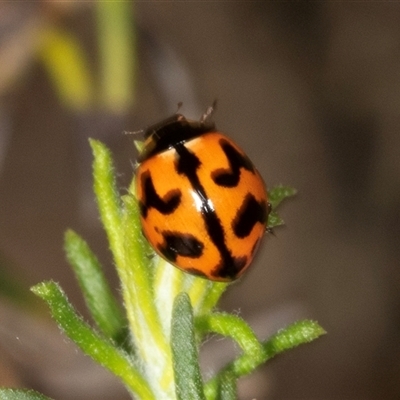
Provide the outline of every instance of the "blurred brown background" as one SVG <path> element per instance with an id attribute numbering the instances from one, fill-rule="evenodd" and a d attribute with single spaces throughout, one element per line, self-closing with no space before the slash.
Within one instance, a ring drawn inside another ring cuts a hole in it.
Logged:
<path id="1" fill-rule="evenodd" d="M 375 400 L 400 398 L 399 284 L 400 168 L 400 7 L 399 3 L 287 2 L 174 2 L 140 2 L 130 4 L 136 67 L 131 100 L 114 109 L 92 101 L 83 108 L 63 103 L 39 50 L 42 32 L 54 28 L 72 35 L 85 52 L 92 75 L 98 78 L 101 59 L 98 48 L 96 3 L 66 3 L 56 2 L 0 3 L 0 236 L 1 268 L 28 292 L 31 285 L 46 279 L 58 280 L 76 306 L 84 312 L 83 302 L 72 273 L 65 260 L 62 248 L 64 231 L 70 226 L 84 236 L 103 262 L 117 292 L 117 282 L 97 214 L 92 188 L 88 137 L 101 139 L 111 147 L 116 160 L 121 188 L 128 187 L 136 155 L 131 138 L 121 132 L 137 130 L 175 112 L 177 103 L 183 101 L 182 113 L 194 119 L 217 97 L 216 126 L 237 141 L 254 161 L 269 186 L 280 183 L 296 186 L 300 194 L 280 210 L 287 225 L 266 241 L 251 271 L 225 295 L 222 307 L 229 311 L 235 310 L 252 323 L 261 338 L 300 318 L 317 319 L 329 334 L 311 345 L 301 347 L 271 362 L 257 374 L 241 383 L 241 399 Z M 5 295 L 0 308 L 0 384 L 33 387 L 59 399 L 124 399 L 124 389 L 78 352 L 57 330 L 53 323 L 15 306 Z M 230 354 L 222 341 L 206 344 L 203 356 L 206 372 Z M 37 308 L 43 305 L 30 294 L 27 302 Z M 68 69 L 68 59 L 61 63 Z"/>

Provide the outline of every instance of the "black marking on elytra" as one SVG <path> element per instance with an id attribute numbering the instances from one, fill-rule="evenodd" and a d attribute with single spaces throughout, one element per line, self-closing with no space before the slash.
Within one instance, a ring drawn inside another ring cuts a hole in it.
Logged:
<path id="1" fill-rule="evenodd" d="M 150 171 L 145 171 L 141 176 L 141 182 L 140 182 L 143 194 L 142 199 L 139 204 L 141 215 L 145 219 L 147 216 L 149 208 L 154 208 L 158 211 L 164 215 L 167 215 L 173 213 L 179 205 L 181 200 L 181 192 L 178 188 L 170 191 L 161 198 L 157 193 L 152 179 Z"/>
<path id="2" fill-rule="evenodd" d="M 265 201 L 260 202 L 249 192 L 245 197 L 243 202 L 237 212 L 235 217 L 232 222 L 232 228 L 236 236 L 240 238 L 244 238 L 248 236 L 257 222 L 264 224 L 267 219 L 267 206 Z"/>
<path id="3" fill-rule="evenodd" d="M 199 258 L 203 254 L 204 244 L 200 241 L 194 236 L 188 233 L 174 232 L 168 231 L 164 231 L 162 235 L 164 239 L 164 244 L 158 246 L 158 249 L 165 258 L 171 262 L 175 262 L 178 256 L 193 258 Z"/>
<path id="4" fill-rule="evenodd" d="M 232 261 L 228 263 L 224 262 L 220 263 L 211 273 L 216 279 L 220 278 L 227 279 L 231 280 L 236 278 L 241 272 L 246 265 L 248 260 L 248 259 L 245 255 L 240 257 L 232 257 Z"/>
<path id="5" fill-rule="evenodd" d="M 237 271 L 245 265 L 244 260 L 233 257 L 225 242 L 225 233 L 221 222 L 208 199 L 206 192 L 197 175 L 197 171 L 201 164 L 196 155 L 186 148 L 184 144 L 179 144 L 175 146 L 177 154 L 177 158 L 175 167 L 178 173 L 186 176 L 190 182 L 192 187 L 195 191 L 201 200 L 201 206 L 200 210 L 208 235 L 213 243 L 219 251 L 221 258 L 221 262 L 215 271 L 215 276 L 225 278 L 233 278 L 237 275 Z"/>
<path id="6" fill-rule="evenodd" d="M 254 167 L 248 157 L 239 152 L 225 139 L 220 139 L 219 143 L 229 163 L 229 169 L 220 168 L 216 170 L 211 173 L 211 177 L 215 183 L 219 186 L 227 187 L 231 188 L 237 186 L 240 180 L 240 168 L 243 168 L 254 173 Z"/>

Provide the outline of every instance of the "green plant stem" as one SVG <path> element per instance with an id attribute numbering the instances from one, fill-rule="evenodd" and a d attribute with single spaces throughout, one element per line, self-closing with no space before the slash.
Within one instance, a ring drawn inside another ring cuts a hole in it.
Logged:
<path id="1" fill-rule="evenodd" d="M 168 354 L 169 348 L 162 330 L 161 325 L 154 301 L 154 293 L 152 288 L 151 275 L 148 270 L 149 266 L 146 256 L 144 239 L 137 236 L 140 234 L 139 213 L 137 202 L 131 197 L 125 196 L 126 214 L 126 218 L 124 224 L 125 230 L 125 239 L 126 265 L 119 270 L 124 274 L 121 277 L 124 293 L 128 293 L 129 299 L 133 305 L 132 312 L 136 312 L 140 311 L 142 313 L 143 321 L 146 325 L 148 332 L 146 333 L 147 339 L 154 337 L 154 341 L 164 354 Z M 138 316 L 132 315 L 130 319 L 135 320 Z M 135 281 L 135 285 L 130 284 Z M 130 308 L 127 309 L 129 314 Z"/>
<path id="2" fill-rule="evenodd" d="M 211 282 L 211 285 L 207 294 L 207 296 L 205 296 L 201 307 L 202 313 L 206 314 L 212 311 L 212 310 L 216 305 L 222 295 L 231 283 L 219 282 Z"/>
<path id="3" fill-rule="evenodd" d="M 102 221 L 107 234 L 119 277 L 121 281 L 122 293 L 132 336 L 136 351 L 142 362 L 142 366 L 147 379 L 157 396 L 168 395 L 173 389 L 173 378 L 171 352 L 167 337 L 164 332 L 156 305 L 153 283 L 153 266 L 148 257 L 149 251 L 148 244 L 141 233 L 138 204 L 133 195 L 126 195 L 121 202 L 118 196 L 113 171 L 113 164 L 109 150 L 98 141 L 90 140 L 94 155 L 93 171 L 95 184 L 94 185 Z"/>

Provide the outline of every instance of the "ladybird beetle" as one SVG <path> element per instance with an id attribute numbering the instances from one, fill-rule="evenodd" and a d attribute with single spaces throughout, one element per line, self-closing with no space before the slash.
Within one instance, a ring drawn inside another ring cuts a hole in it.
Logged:
<path id="1" fill-rule="evenodd" d="M 266 229 L 266 223 L 270 207 L 264 182 L 257 170 L 241 148 L 225 135 L 217 130 L 211 119 L 215 106 L 215 102 L 203 115 L 199 121 L 192 121 L 177 113 L 170 117 L 144 130 L 145 143 L 138 160 L 139 164 L 136 175 L 137 192 L 143 233 L 157 253 L 166 260 L 182 270 L 215 281 L 231 281 L 237 279 L 250 265 Z"/>

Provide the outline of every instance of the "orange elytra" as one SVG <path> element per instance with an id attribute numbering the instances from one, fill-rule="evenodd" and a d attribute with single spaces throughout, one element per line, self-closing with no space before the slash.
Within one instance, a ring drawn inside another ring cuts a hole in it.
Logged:
<path id="1" fill-rule="evenodd" d="M 215 105 L 207 109 L 199 121 L 188 120 L 181 114 L 177 114 L 152 126 L 145 130 L 145 142 L 143 150 L 139 157 L 139 164 L 136 175 L 137 193 L 139 201 L 143 233 L 157 253 L 162 257 L 183 271 L 216 281 L 231 281 L 237 279 L 250 265 L 264 235 L 270 208 L 265 185 L 259 173 L 240 147 L 225 135 L 217 130 L 211 118 Z"/>

